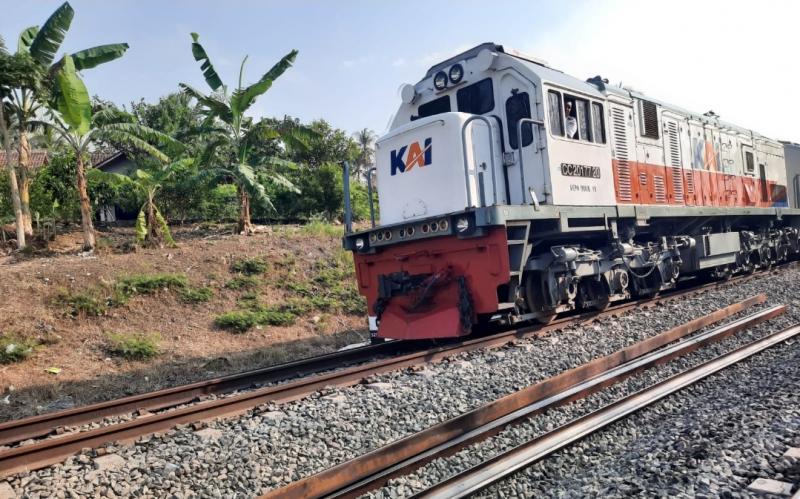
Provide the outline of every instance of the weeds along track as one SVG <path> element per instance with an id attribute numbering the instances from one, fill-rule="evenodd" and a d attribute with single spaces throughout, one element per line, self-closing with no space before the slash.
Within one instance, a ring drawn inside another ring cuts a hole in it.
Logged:
<path id="1" fill-rule="evenodd" d="M 327 386 L 347 386 L 355 384 L 370 376 L 438 361 L 460 353 L 501 346 L 520 338 L 545 335 L 564 327 L 584 324 L 600 318 L 688 296 L 708 289 L 730 286 L 755 276 L 742 276 L 723 283 L 708 284 L 672 292 L 656 299 L 635 301 L 615 306 L 601 312 L 586 313 L 560 319 L 546 326 L 526 327 L 442 346 L 420 350 L 420 345 L 394 342 L 358 348 L 272 367 L 145 394 L 0 424 L 0 444 L 12 446 L 0 452 L 0 476 L 7 476 L 17 472 L 36 469 L 59 461 L 85 448 L 92 448 L 116 441 L 131 441 L 143 436 L 167 430 L 177 425 L 239 415 L 267 402 L 282 403 L 302 398 Z M 139 416 L 121 421 L 103 422 L 103 418 L 135 414 Z M 747 304 L 736 304 L 727 313 L 732 314 L 742 310 Z M 90 423 L 101 425 L 91 429 L 79 428 Z"/>

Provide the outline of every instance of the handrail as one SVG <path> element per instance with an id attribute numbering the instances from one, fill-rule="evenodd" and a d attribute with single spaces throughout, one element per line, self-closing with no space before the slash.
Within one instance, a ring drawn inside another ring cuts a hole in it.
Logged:
<path id="1" fill-rule="evenodd" d="M 479 115 L 473 115 L 463 123 L 461 132 L 462 138 L 462 146 L 464 158 L 465 178 L 467 194 L 467 207 L 471 207 L 472 203 L 469 167 L 467 156 L 466 127 L 474 120 L 479 120 L 484 122 L 487 126 L 489 133 L 489 138 L 492 180 L 493 186 L 494 205 L 497 205 L 497 190 L 495 166 L 494 143 L 494 136 L 491 122 L 487 117 Z"/>
<path id="2" fill-rule="evenodd" d="M 373 198 L 372 179 L 372 175 L 376 172 L 376 168 L 374 166 L 368 170 L 366 174 L 367 186 L 369 201 L 369 205 L 371 224 L 372 229 L 376 226 L 375 219 L 374 205 Z"/>
<path id="3" fill-rule="evenodd" d="M 544 126 L 544 122 L 540 120 L 536 120 L 529 118 L 521 118 L 517 123 L 517 142 L 519 154 L 520 176 L 522 195 L 522 200 L 523 204 L 526 204 L 526 189 L 524 177 L 523 149 L 522 132 L 522 125 L 525 123 L 529 123 L 537 125 L 536 143 L 535 143 L 537 154 L 539 149 L 540 135 L 538 126 Z M 539 204 L 538 199 L 535 198 L 534 191 L 530 190 L 532 201 L 538 210 Z M 546 177 L 543 170 L 543 176 L 545 196 L 545 203 L 547 190 L 546 181 Z"/>
<path id="4" fill-rule="evenodd" d="M 352 212 L 350 194 L 350 166 L 348 161 L 342 161 L 343 173 L 343 184 L 344 206 L 344 224 L 345 234 L 348 234 L 352 232 Z"/>

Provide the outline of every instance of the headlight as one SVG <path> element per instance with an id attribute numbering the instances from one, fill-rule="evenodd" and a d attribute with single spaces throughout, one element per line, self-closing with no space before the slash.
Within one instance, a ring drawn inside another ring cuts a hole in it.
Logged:
<path id="1" fill-rule="evenodd" d="M 365 246 L 365 242 L 363 238 L 357 238 L 355 242 L 355 246 L 358 250 L 362 250 Z"/>
<path id="2" fill-rule="evenodd" d="M 434 77 L 434 85 L 437 90 L 442 90 L 446 88 L 447 84 L 447 74 L 443 71 L 439 71 Z"/>
<path id="3" fill-rule="evenodd" d="M 458 232 L 464 232 L 468 230 L 470 225 L 469 220 L 467 217 L 460 217 L 456 222 L 456 228 Z"/>
<path id="4" fill-rule="evenodd" d="M 454 84 L 460 82 L 463 77 L 464 73 L 463 67 L 459 64 L 455 64 L 450 68 L 449 73 L 449 77 L 450 81 Z"/>

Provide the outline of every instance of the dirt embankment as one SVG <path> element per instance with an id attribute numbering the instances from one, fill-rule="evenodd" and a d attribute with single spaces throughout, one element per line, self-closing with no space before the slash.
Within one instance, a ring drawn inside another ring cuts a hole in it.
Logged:
<path id="1" fill-rule="evenodd" d="M 81 256 L 79 233 L 60 235 L 47 255 L 0 258 L 0 339 L 34 347 L 24 359 L 0 364 L 0 421 L 259 367 L 331 350 L 366 338 L 363 302 L 357 295 L 350 256 L 343 252 L 335 230 L 280 226 L 249 237 L 196 227 L 176 230 L 177 247 L 120 252 L 132 236 L 126 228 L 104 231 L 98 255 Z M 133 360 L 113 350 L 113 337 L 133 337 L 138 335 L 154 338 L 160 353 L 146 360 Z M 167 276 L 178 285 L 150 288 L 144 285 L 159 276 Z M 219 316 L 227 313 L 233 324 L 220 328 Z"/>

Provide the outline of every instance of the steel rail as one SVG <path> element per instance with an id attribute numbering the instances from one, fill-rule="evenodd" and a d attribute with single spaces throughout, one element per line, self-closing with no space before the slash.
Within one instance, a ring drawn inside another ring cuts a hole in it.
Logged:
<path id="1" fill-rule="evenodd" d="M 766 300 L 765 295 L 759 295 L 660 333 L 653 337 L 547 379 L 461 415 L 324 471 L 270 492 L 264 496 L 271 499 L 279 497 L 355 497 L 380 487 L 393 476 L 404 475 L 432 459 L 451 454 L 473 442 L 485 439 L 507 426 L 550 408 L 584 397 L 639 371 L 695 350 L 708 343 L 722 339 L 753 325 L 773 318 L 785 312 L 786 306 L 776 306 L 753 314 L 663 349 L 659 349 L 703 328 Z"/>
<path id="2" fill-rule="evenodd" d="M 573 443 L 629 415 L 730 366 L 800 334 L 800 323 L 762 338 L 627 397 L 608 405 L 601 409 L 508 451 L 500 454 L 464 472 L 457 474 L 438 484 L 412 497 L 418 498 L 435 499 L 464 497 L 479 491 L 496 482 Z"/>
<path id="3" fill-rule="evenodd" d="M 501 346 L 518 339 L 541 336 L 568 326 L 579 326 L 606 316 L 620 314 L 632 309 L 668 302 L 703 291 L 709 288 L 730 285 L 732 281 L 712 283 L 651 299 L 643 299 L 613 306 L 603 311 L 593 311 L 558 319 L 546 326 L 530 326 L 463 341 L 450 345 L 404 355 L 323 374 L 316 375 L 279 385 L 255 389 L 215 400 L 202 401 L 195 404 L 85 431 L 54 435 L 46 439 L 0 451 L 0 477 L 44 467 L 61 461 L 67 457 L 86 448 L 92 448 L 116 441 L 130 441 L 143 436 L 168 430 L 177 425 L 239 415 L 267 402 L 284 403 L 302 398 L 327 386 L 350 386 L 369 376 L 438 361 L 460 353 Z M 68 418 L 81 418 L 86 422 L 101 419 L 96 414 L 77 408 L 69 410 L 7 423 L 4 426 L 15 425 L 21 433 L 35 433 L 26 431 L 26 421 L 38 426 L 38 434 L 54 433 Z M 184 386 L 122 399 L 127 403 L 122 410 L 112 401 L 94 405 L 105 411 L 105 416 L 129 412 L 148 407 L 148 400 L 157 400 L 163 395 L 181 398 L 180 392 Z M 159 404 L 163 402 L 166 407 L 177 405 L 162 398 Z M 40 422 L 40 418 L 49 419 L 49 431 L 47 423 Z"/>
<path id="4" fill-rule="evenodd" d="M 328 370 L 371 360 L 384 355 L 395 355 L 399 352 L 413 350 L 415 343 L 405 346 L 400 342 L 391 341 L 381 344 L 365 346 L 298 360 L 263 368 L 165 389 L 92 404 L 65 410 L 0 423 L 0 445 L 6 445 L 46 435 L 58 428 L 81 425 L 100 420 L 107 417 L 136 412 L 141 410 L 154 411 L 191 402 L 201 397 L 252 388 L 258 385 L 288 380 L 295 377 L 306 376 Z"/>
<path id="5" fill-rule="evenodd" d="M 78 426 L 99 421 L 105 418 L 142 411 L 157 411 L 196 401 L 205 396 L 229 393 L 238 390 L 257 388 L 259 384 L 272 383 L 366 362 L 383 355 L 395 355 L 399 352 L 414 351 L 422 342 L 403 342 L 392 341 L 381 344 L 366 346 L 340 352 L 336 352 L 227 376 L 83 406 L 0 423 L 0 445 L 8 445 L 51 434 L 62 428 Z M 492 338 L 508 341 L 514 337 L 524 337 L 534 333 L 543 334 L 570 325 L 580 325 L 604 316 L 622 313 L 631 309 L 671 301 L 709 288 L 732 284 L 728 282 L 712 283 L 662 296 L 656 299 L 644 299 L 615 305 L 601 312 L 595 311 L 560 318 L 546 326 L 528 326 L 486 337 L 453 343 L 454 348 L 470 342 L 483 341 L 489 347 L 498 345 Z"/>

